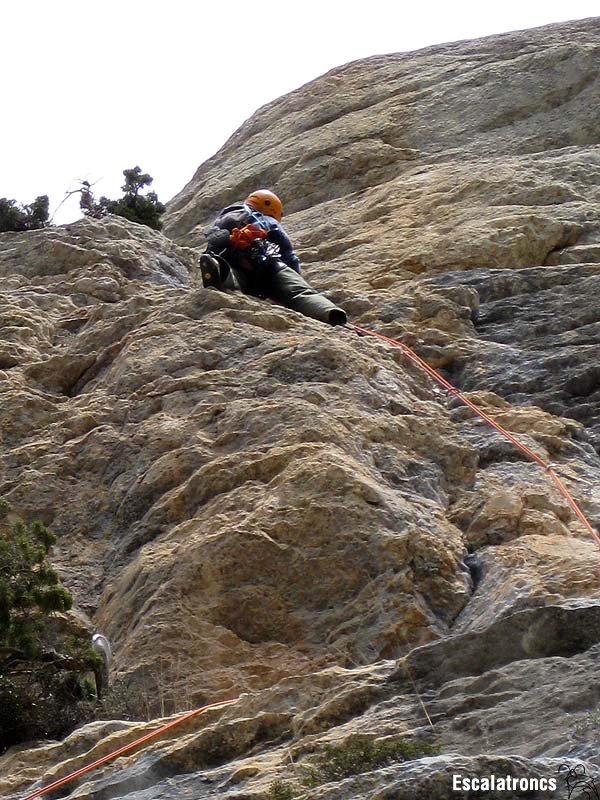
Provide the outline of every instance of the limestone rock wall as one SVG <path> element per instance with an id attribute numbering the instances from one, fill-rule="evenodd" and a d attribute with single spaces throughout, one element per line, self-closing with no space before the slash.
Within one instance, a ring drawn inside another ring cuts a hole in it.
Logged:
<path id="1" fill-rule="evenodd" d="M 24 513 L 40 516 L 61 536 L 53 559 L 81 609 L 113 641 L 114 678 L 141 693 L 150 716 L 248 692 L 236 705 L 186 724 L 183 739 L 169 737 L 80 784 L 74 797 L 215 797 L 272 799 L 271 783 L 280 778 L 298 798 L 448 798 L 451 773 L 557 777 L 562 764 L 594 772 L 600 601 L 598 549 L 546 474 L 435 386 L 396 350 L 257 299 L 198 288 L 195 266 L 203 232 L 218 209 L 264 184 L 284 197 L 286 221 L 309 279 L 347 309 L 352 321 L 404 340 L 558 471 L 594 524 L 600 524 L 599 398 L 600 124 L 594 111 L 600 98 L 600 20 L 594 19 L 366 60 L 341 67 L 255 113 L 169 204 L 164 236 L 116 218 L 0 237 L 0 493 Z M 0 756 L 0 792 L 14 792 L 63 774 L 140 735 L 156 723 L 93 722 L 61 744 L 19 750 Z M 298 779 L 311 754 L 358 731 L 375 739 L 419 736 L 437 741 L 437 756 L 411 759 L 306 790 Z M 555 792 L 538 797 L 566 797 L 564 777 Z"/>

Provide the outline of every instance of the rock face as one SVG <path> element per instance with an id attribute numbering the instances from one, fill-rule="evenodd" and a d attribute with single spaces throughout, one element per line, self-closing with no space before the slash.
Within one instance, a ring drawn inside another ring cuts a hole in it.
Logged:
<path id="1" fill-rule="evenodd" d="M 60 535 L 53 560 L 81 609 L 113 643 L 115 680 L 138 692 L 147 716 L 162 715 L 250 692 L 228 709 L 209 712 L 133 756 L 80 780 L 77 798 L 169 797 L 422 799 L 473 796 L 452 790 L 452 774 L 556 780 L 556 786 L 512 795 L 566 798 L 566 776 L 599 770 L 597 669 L 600 656 L 600 561 L 595 543 L 545 473 L 408 363 L 399 351 L 250 297 L 198 288 L 194 270 L 203 232 L 219 208 L 266 184 L 285 198 L 285 221 L 311 282 L 348 310 L 351 320 L 405 341 L 559 472 L 592 522 L 600 524 L 600 373 L 598 367 L 600 256 L 600 20 L 594 19 L 361 61 L 338 69 L 258 111 L 170 204 L 163 235 L 117 218 L 0 237 L 0 493 L 23 513 L 40 517 Z M 152 723 L 94 722 L 61 743 L 14 749 L 0 758 L 0 793 L 24 792 L 88 763 L 157 727 Z M 381 741 L 434 740 L 437 749 L 305 787 L 300 780 L 311 755 L 358 732 Z"/>

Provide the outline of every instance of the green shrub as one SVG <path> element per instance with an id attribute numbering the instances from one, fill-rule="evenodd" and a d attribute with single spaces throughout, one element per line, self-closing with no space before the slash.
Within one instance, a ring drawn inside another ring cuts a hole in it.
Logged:
<path id="1" fill-rule="evenodd" d="M 14 199 L 0 198 L 0 232 L 17 231 L 28 231 L 43 228 L 48 225 L 49 209 L 49 199 L 47 195 L 37 196 L 31 205 L 18 205 Z"/>
<path id="2" fill-rule="evenodd" d="M 118 679 L 103 693 L 102 698 L 95 708 L 95 719 L 120 719 L 133 721 L 138 720 L 145 720 L 149 718 L 144 712 L 146 702 L 142 689 L 129 680 L 125 679 Z"/>
<path id="3" fill-rule="evenodd" d="M 411 760 L 438 752 L 438 747 L 421 739 L 411 739 L 403 737 L 378 741 L 366 735 L 353 735 L 339 745 L 328 744 L 322 751 L 311 757 L 309 765 L 304 768 L 303 785 L 312 788 L 328 782 L 342 780 L 347 777 L 376 769 L 393 763 Z"/>
<path id="4" fill-rule="evenodd" d="M 51 531 L 38 520 L 27 524 L 21 519 L 14 523 L 0 526 L 0 645 L 21 650 L 27 657 L 38 656 L 40 645 L 39 635 L 45 619 L 52 612 L 69 610 L 72 605 L 72 596 L 60 583 L 58 576 L 47 560 L 48 552 L 56 540 Z"/>
<path id="5" fill-rule="evenodd" d="M 79 725 L 93 718 L 95 703 L 87 697 L 81 673 L 73 669 L 62 669 L 50 664 L 30 660 L 19 665 L 22 669 L 15 669 L 14 665 L 5 673 L 0 672 L 0 753 L 12 745 L 28 741 L 49 738 L 55 739 L 63 737 Z"/>
<path id="6" fill-rule="evenodd" d="M 594 709 L 594 710 L 587 712 L 586 715 L 575 724 L 572 729 L 572 734 L 573 738 L 586 740 L 596 738 L 600 729 L 600 709 Z"/>
<path id="7" fill-rule="evenodd" d="M 64 617 L 60 631 L 58 612 L 65 612 L 72 607 L 72 596 L 61 584 L 47 557 L 56 539 L 53 533 L 39 521 L 26 522 L 12 514 L 6 501 L 0 501 L 0 753 L 10 746 L 30 739 L 61 736 L 92 715 L 94 704 L 89 701 L 90 691 L 85 682 L 87 672 L 97 670 L 102 659 L 91 649 L 91 643 L 85 634 L 71 631 Z"/>
<path id="8" fill-rule="evenodd" d="M 99 219 L 107 214 L 114 214 L 158 230 L 162 227 L 160 216 L 167 208 L 159 201 L 155 192 L 150 192 L 144 196 L 139 194 L 140 190 L 152 183 L 153 179 L 148 173 L 142 173 L 140 166 L 129 169 L 122 170 L 126 180 L 122 188 L 124 194 L 122 198 L 114 200 L 102 196 L 99 201 L 95 200 L 91 191 L 91 185 L 85 180 L 82 185 L 80 203 L 80 207 L 85 214 Z"/>
<path id="9" fill-rule="evenodd" d="M 278 779 L 271 784 L 269 788 L 269 800 L 292 800 L 296 795 L 291 785 Z"/>

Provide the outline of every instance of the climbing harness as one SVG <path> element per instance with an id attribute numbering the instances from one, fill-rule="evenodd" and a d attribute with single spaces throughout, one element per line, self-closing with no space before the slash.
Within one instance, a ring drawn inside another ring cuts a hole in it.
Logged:
<path id="1" fill-rule="evenodd" d="M 600 551 L 600 537 L 556 472 L 539 456 L 464 395 L 410 348 L 397 340 L 360 326 L 349 323 L 347 326 L 360 335 L 373 337 L 382 341 L 390 346 L 401 350 L 406 357 L 420 369 L 425 372 L 437 383 L 470 409 L 509 441 L 531 460 L 536 463 L 549 474 L 559 491 L 567 501 L 573 512 L 593 538 Z"/>
<path id="2" fill-rule="evenodd" d="M 209 704 L 185 713 L 174 720 L 85 766 L 27 795 L 23 800 L 34 800 L 59 788 L 110 761 L 129 752 L 140 745 L 175 727 L 185 721 L 201 714 L 210 709 L 223 707 L 234 704 L 248 694 L 242 694 L 235 698 Z"/>

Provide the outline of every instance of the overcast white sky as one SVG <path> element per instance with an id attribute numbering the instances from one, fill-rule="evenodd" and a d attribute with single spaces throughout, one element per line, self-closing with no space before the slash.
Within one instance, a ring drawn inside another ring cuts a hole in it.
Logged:
<path id="1" fill-rule="evenodd" d="M 51 213 L 81 178 L 95 183 L 95 195 L 121 196 L 122 169 L 138 165 L 154 177 L 153 188 L 164 203 L 186 184 L 199 164 L 212 155 L 254 110 L 341 64 L 370 55 L 415 50 L 426 46 L 573 19 L 600 16 L 599 0 L 494 0 L 396 3 L 391 0 L 336 1 L 304 0 L 197 2 L 190 0 L 104 0 L 99 4 L 78 0 L 33 0 L 3 4 L 0 20 L 0 52 L 3 73 L 0 97 L 0 195 L 28 204 L 39 194 L 50 194 Z M 81 216 L 74 197 L 55 214 L 54 222 L 67 223 Z"/>

